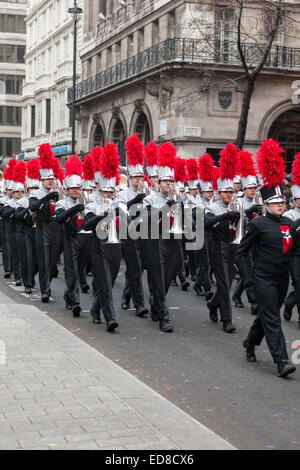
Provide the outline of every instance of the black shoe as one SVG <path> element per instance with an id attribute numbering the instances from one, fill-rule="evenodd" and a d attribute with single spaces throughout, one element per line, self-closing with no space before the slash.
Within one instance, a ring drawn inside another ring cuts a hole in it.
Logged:
<path id="1" fill-rule="evenodd" d="M 188 288 L 190 284 L 188 281 L 185 281 L 181 283 L 181 287 L 183 291 L 187 291 Z"/>
<path id="2" fill-rule="evenodd" d="M 212 291 L 205 291 L 205 299 L 207 302 L 211 300 L 214 294 Z"/>
<path id="3" fill-rule="evenodd" d="M 253 315 L 257 315 L 258 313 L 258 307 L 256 303 L 251 303 L 251 314 Z"/>
<path id="4" fill-rule="evenodd" d="M 7 279 L 9 279 L 11 277 L 11 273 L 7 272 L 4 274 L 4 278 Z"/>
<path id="5" fill-rule="evenodd" d="M 76 305 L 72 307 L 73 318 L 74 317 L 80 317 L 81 308 L 79 304 L 76 304 Z"/>
<path id="6" fill-rule="evenodd" d="M 196 276 L 191 275 L 193 276 L 191 276 L 191 281 L 194 282 L 196 281 Z"/>
<path id="7" fill-rule="evenodd" d="M 142 306 L 137 308 L 136 309 L 136 316 L 140 317 L 141 318 L 145 316 L 147 313 L 148 315 L 148 309 L 146 307 Z"/>
<path id="8" fill-rule="evenodd" d="M 173 328 L 171 324 L 166 320 L 164 320 L 159 322 L 159 329 L 163 332 L 169 333 L 173 332 Z"/>
<path id="9" fill-rule="evenodd" d="M 209 316 L 210 320 L 214 323 L 217 323 L 218 321 L 218 312 L 217 307 L 211 306 L 210 302 L 206 304 L 209 310 Z"/>
<path id="10" fill-rule="evenodd" d="M 47 294 L 42 294 L 41 299 L 42 302 L 44 303 L 48 303 L 49 299 L 49 295 Z"/>
<path id="11" fill-rule="evenodd" d="M 230 322 L 223 322 L 223 328 L 224 332 L 229 333 L 231 333 L 235 331 L 236 329 L 232 323 Z"/>
<path id="12" fill-rule="evenodd" d="M 87 275 L 89 277 L 93 277 L 93 273 L 92 272 L 88 272 Z"/>
<path id="13" fill-rule="evenodd" d="M 121 307 L 123 310 L 127 310 L 130 309 L 130 305 L 127 303 L 123 302 L 121 305 Z"/>
<path id="14" fill-rule="evenodd" d="M 278 377 L 285 377 L 290 374 L 296 371 L 296 367 L 291 364 L 290 363 L 289 361 L 285 360 L 277 364 L 278 372 Z"/>
<path id="15" fill-rule="evenodd" d="M 238 296 L 234 295 L 232 298 L 232 300 L 237 308 L 244 308 L 244 305 L 241 300 Z"/>
<path id="16" fill-rule="evenodd" d="M 97 324 L 101 324 L 102 322 L 100 316 L 100 311 L 96 311 L 90 310 L 91 315 L 92 317 L 93 323 Z"/>
<path id="17" fill-rule="evenodd" d="M 247 339 L 243 341 L 243 346 L 246 350 L 246 358 L 248 362 L 256 362 L 255 348 L 254 346 L 250 346 L 249 341 L 248 343 Z"/>
<path id="18" fill-rule="evenodd" d="M 176 280 L 172 280 L 171 282 L 171 286 L 178 286 L 178 284 Z"/>
<path id="19" fill-rule="evenodd" d="M 284 318 L 287 322 L 291 320 L 292 314 L 292 308 L 287 306 L 285 303 L 285 306 L 283 316 Z"/>
<path id="20" fill-rule="evenodd" d="M 194 284 L 193 287 L 193 289 L 198 296 L 204 296 L 205 294 L 201 286 L 199 286 L 196 284 Z"/>
<path id="21" fill-rule="evenodd" d="M 17 280 L 15 283 L 16 286 L 21 286 L 22 285 L 22 281 L 21 280 Z"/>
<path id="22" fill-rule="evenodd" d="M 25 287 L 25 293 L 27 294 L 31 294 L 32 292 L 32 291 L 30 287 Z"/>
<path id="23" fill-rule="evenodd" d="M 114 330 L 118 327 L 118 323 L 114 320 L 107 322 L 107 331 L 110 332 L 114 332 Z"/>
<path id="24" fill-rule="evenodd" d="M 88 284 L 84 284 L 86 285 L 82 286 L 82 293 L 84 293 L 84 294 L 88 292 L 90 288 Z"/>

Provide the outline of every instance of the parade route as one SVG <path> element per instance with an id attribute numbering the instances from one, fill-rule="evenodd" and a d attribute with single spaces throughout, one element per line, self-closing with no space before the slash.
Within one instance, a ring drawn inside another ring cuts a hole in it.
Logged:
<path id="1" fill-rule="evenodd" d="M 204 300 L 190 291 L 184 292 L 178 287 L 171 287 L 168 298 L 174 334 L 159 333 L 157 324 L 148 319 L 136 318 L 133 311 L 122 311 L 119 306 L 124 277 L 124 266 L 117 280 L 114 294 L 120 326 L 114 335 L 105 332 L 105 325 L 93 325 L 88 309 L 92 298 L 90 294 L 81 295 L 83 311 L 80 318 L 73 318 L 72 314 L 64 309 L 63 296 L 64 284 L 61 265 L 59 278 L 53 280 L 52 291 L 53 300 L 47 304 L 41 304 L 38 288 L 29 296 L 23 295 L 23 287 L 16 287 L 12 280 L 1 280 L 1 318 L 0 339 L 7 343 L 7 363 L 12 369 L 1 366 L 1 448 L 77 448 L 108 448 L 131 449 L 164 449 L 231 448 L 230 444 L 239 449 L 297 449 L 299 444 L 298 415 L 299 368 L 291 379 L 279 379 L 265 343 L 257 350 L 257 364 L 246 363 L 241 343 L 253 319 L 247 306 L 242 310 L 234 308 L 234 321 L 238 332 L 230 336 L 222 331 L 220 325 L 209 322 Z M 295 314 L 290 323 L 283 322 L 289 353 L 291 353 L 291 342 L 299 338 Z M 201 441 L 202 430 L 206 437 Z M 171 430 L 177 437 L 173 440 Z"/>
<path id="2" fill-rule="evenodd" d="M 0 449 L 204 449 L 234 449 L 231 445 L 134 377 L 43 313 L 36 307 L 26 304 L 15 304 L 6 295 L 0 294 L 0 337 L 2 348 L 0 371 L 0 394 L 1 398 L 0 413 Z"/>

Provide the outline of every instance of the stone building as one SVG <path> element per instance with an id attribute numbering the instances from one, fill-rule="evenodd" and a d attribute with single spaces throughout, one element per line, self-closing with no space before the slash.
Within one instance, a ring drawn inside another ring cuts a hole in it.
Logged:
<path id="1" fill-rule="evenodd" d="M 67 106 L 67 89 L 72 86 L 73 68 L 73 20 L 67 9 L 73 6 L 73 0 L 28 0 L 27 5 L 26 30 L 26 77 L 23 89 L 22 150 L 25 154 L 26 159 L 36 156 L 36 150 L 38 145 L 45 142 L 50 142 L 54 153 L 63 161 L 71 152 L 72 131 L 71 126 L 71 113 Z M 81 20 L 79 17 L 77 39 L 79 49 L 81 46 Z M 81 73 L 81 62 L 78 57 L 77 72 L 79 78 Z M 81 7 L 81 0 L 76 3 Z"/>
<path id="2" fill-rule="evenodd" d="M 7 158 L 20 153 L 21 145 L 22 85 L 25 74 L 24 56 L 25 52 L 25 28 L 26 0 L 8 1 L 0 1 L 0 101 L 0 156 Z"/>
<path id="3" fill-rule="evenodd" d="M 83 4 L 83 28 L 80 55 L 82 66 L 82 80 L 76 87 L 77 151 L 87 152 L 91 146 L 113 140 L 119 147 L 122 164 L 126 165 L 124 150 L 124 140 L 136 131 L 144 143 L 153 139 L 157 142 L 172 140 L 182 157 L 197 157 L 207 151 L 217 160 L 220 149 L 229 141 L 235 141 L 245 86 L 244 72 L 238 55 L 236 37 L 237 22 L 236 13 L 230 1 L 221 2 L 214 0 L 85 0 Z M 278 140 L 285 150 L 288 165 L 296 152 L 300 150 L 300 112 L 298 104 L 298 93 L 300 74 L 300 35 L 295 22 L 293 27 L 283 20 L 272 47 L 266 65 L 257 80 L 252 100 L 246 137 L 245 148 L 255 153 L 263 138 L 273 137 Z M 260 43 L 254 36 L 254 23 L 261 41 L 265 41 L 268 31 L 268 15 L 258 12 L 255 5 L 246 10 L 243 17 L 244 39 L 243 47 L 248 61 L 254 60 L 260 49 Z M 287 17 L 300 18 L 300 2 L 286 2 Z M 69 90 L 68 100 L 70 105 L 73 91 Z"/>

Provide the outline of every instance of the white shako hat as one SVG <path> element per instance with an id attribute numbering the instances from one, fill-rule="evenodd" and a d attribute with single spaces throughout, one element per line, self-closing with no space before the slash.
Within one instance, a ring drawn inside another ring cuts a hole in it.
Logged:
<path id="1" fill-rule="evenodd" d="M 175 176 L 176 154 L 176 149 L 171 142 L 167 142 L 159 146 L 158 153 L 157 163 L 158 169 L 158 181 L 166 180 L 170 180 L 174 181 Z"/>

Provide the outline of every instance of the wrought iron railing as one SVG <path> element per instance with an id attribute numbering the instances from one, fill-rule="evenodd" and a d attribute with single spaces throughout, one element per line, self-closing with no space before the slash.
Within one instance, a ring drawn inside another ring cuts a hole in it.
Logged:
<path id="1" fill-rule="evenodd" d="M 165 41 L 142 52 L 92 77 L 77 84 L 76 89 L 76 100 L 79 100 L 152 70 L 163 65 L 178 62 L 185 62 L 191 64 L 199 63 L 204 64 L 214 64 L 236 66 L 241 66 L 241 61 L 236 42 L 222 41 L 216 40 L 212 42 L 196 39 L 183 39 L 174 38 Z M 300 49 L 296 48 L 281 46 L 273 46 L 269 54 L 265 67 L 280 69 L 300 70 Z M 264 51 L 264 45 L 252 43 L 242 44 L 243 50 L 248 66 L 253 67 L 258 63 L 261 58 Z M 71 87 L 68 91 L 68 102 L 71 102 L 73 98 L 73 91 Z"/>

